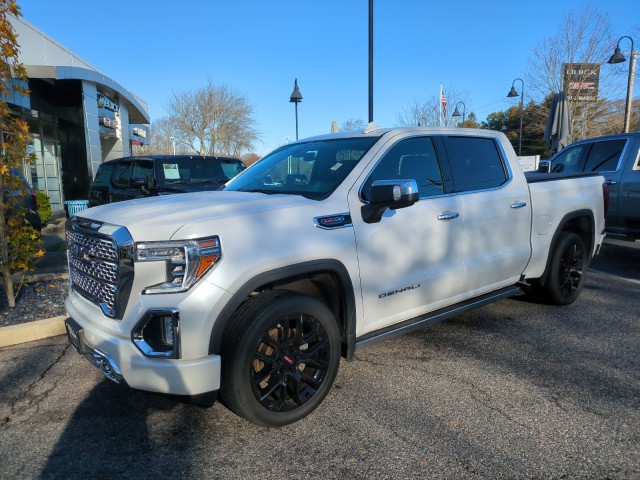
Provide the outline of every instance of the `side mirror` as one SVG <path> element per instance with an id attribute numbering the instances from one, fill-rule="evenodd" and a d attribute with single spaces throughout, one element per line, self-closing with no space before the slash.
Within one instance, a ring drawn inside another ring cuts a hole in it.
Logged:
<path id="1" fill-rule="evenodd" d="M 411 206 L 419 200 L 419 194 L 416 180 L 410 179 L 401 179 L 399 180 L 384 180 L 374 181 L 371 187 L 369 203 L 362 206 L 361 211 L 363 219 L 366 223 L 376 223 L 380 221 L 384 213 L 387 208 L 394 210 Z"/>
<path id="2" fill-rule="evenodd" d="M 146 177 L 131 177 L 129 183 L 131 187 L 141 188 L 146 186 L 147 185 L 147 181 Z"/>
<path id="3" fill-rule="evenodd" d="M 155 188 L 155 182 L 153 176 L 150 175 L 145 177 L 139 176 L 141 177 L 131 177 L 129 184 L 132 187 L 140 188 L 145 194 L 150 195 Z"/>
<path id="4" fill-rule="evenodd" d="M 541 160 L 539 163 L 537 172 L 542 173 L 547 173 L 551 172 L 551 162 L 547 160 Z"/>

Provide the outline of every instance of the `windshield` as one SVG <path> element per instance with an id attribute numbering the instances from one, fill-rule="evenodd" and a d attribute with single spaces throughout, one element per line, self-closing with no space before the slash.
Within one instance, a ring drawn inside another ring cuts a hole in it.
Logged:
<path id="1" fill-rule="evenodd" d="M 209 157 L 187 157 L 185 158 L 167 158 L 160 163 L 160 176 L 162 185 L 180 184 L 189 183 L 217 183 L 221 184 L 225 183 L 243 170 L 245 166 L 238 160 L 234 160 Z"/>
<path id="2" fill-rule="evenodd" d="M 322 140 L 287 145 L 276 150 L 262 159 L 243 174 L 228 184 L 224 190 L 255 192 L 271 194 L 295 194 L 315 199 L 323 199 L 332 193 L 353 169 L 358 162 L 379 138 L 377 137 Z"/>

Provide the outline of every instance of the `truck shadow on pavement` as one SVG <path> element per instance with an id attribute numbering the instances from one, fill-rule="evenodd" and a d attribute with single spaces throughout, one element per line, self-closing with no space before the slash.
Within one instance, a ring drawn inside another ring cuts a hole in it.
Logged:
<path id="1" fill-rule="evenodd" d="M 180 403 L 173 398 L 138 391 L 122 387 L 104 379 L 94 387 L 86 398 L 77 406 L 66 427 L 50 454 L 41 474 L 42 478 L 189 478 L 191 462 L 189 452 L 197 451 L 198 445 L 202 440 L 205 418 L 216 417 L 216 412 L 211 409 Z M 176 462 L 176 456 L 184 461 Z"/>

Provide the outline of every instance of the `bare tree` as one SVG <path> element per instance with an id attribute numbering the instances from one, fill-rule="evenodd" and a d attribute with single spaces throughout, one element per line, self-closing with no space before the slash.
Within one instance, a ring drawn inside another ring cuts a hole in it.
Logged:
<path id="1" fill-rule="evenodd" d="M 176 137 L 176 129 L 171 118 L 167 117 L 163 117 L 156 120 L 150 124 L 150 143 L 141 147 L 138 153 L 149 155 L 191 154 L 196 153 L 193 149 L 180 138 Z"/>
<path id="2" fill-rule="evenodd" d="M 580 101 L 573 98 L 568 98 L 573 130 L 572 139 L 597 134 L 601 126 L 597 120 L 604 107 L 602 100 L 606 95 L 617 91 L 622 78 L 617 67 L 605 63 L 613 52 L 616 40 L 611 30 L 608 15 L 600 12 L 594 6 L 586 6 L 579 14 L 571 13 L 566 15 L 556 35 L 544 39 L 532 52 L 525 78 L 527 94 L 539 104 L 551 94 L 568 88 L 563 83 L 563 64 L 603 64 L 599 76 L 599 99 L 597 103 Z M 588 72 L 585 71 L 585 78 L 573 77 L 571 82 L 584 83 L 588 81 Z"/>
<path id="3" fill-rule="evenodd" d="M 440 126 L 440 98 L 436 94 L 427 99 L 417 98 L 405 106 L 397 116 L 397 122 L 399 126 L 423 126 L 436 127 Z M 468 105 L 468 94 L 459 92 L 452 88 L 448 88 L 443 92 L 447 101 L 446 109 L 442 110 L 443 118 L 442 126 L 452 126 L 457 123 L 452 116 L 456 104 L 461 101 Z"/>
<path id="4" fill-rule="evenodd" d="M 360 119 L 354 119 L 352 118 L 347 120 L 342 124 L 341 131 L 348 132 L 357 131 L 361 131 L 366 128 L 367 124 L 364 120 Z"/>
<path id="5" fill-rule="evenodd" d="M 252 150 L 254 145 L 260 138 L 260 134 L 257 128 L 254 116 L 254 108 L 245 97 L 239 94 L 227 85 L 215 85 L 210 78 L 204 87 L 182 92 L 173 92 L 168 104 L 167 108 L 174 135 L 179 143 L 186 145 L 192 150 L 204 155 L 223 155 L 239 157 L 243 152 Z"/>
<path id="6" fill-rule="evenodd" d="M 439 126 L 439 102 L 438 97 L 433 96 L 427 100 L 420 98 L 414 98 L 413 101 L 403 107 L 397 118 L 397 124 L 400 126 Z"/>

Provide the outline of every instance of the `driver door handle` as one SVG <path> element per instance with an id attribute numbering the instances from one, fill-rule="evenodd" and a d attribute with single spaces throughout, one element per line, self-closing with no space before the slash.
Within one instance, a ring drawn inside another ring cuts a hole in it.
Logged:
<path id="1" fill-rule="evenodd" d="M 516 209 L 525 207 L 527 204 L 526 202 L 520 201 L 519 202 L 515 202 L 510 205 L 512 209 Z"/>
<path id="2" fill-rule="evenodd" d="M 438 220 L 442 220 L 444 221 L 454 219 L 458 217 L 459 217 L 459 213 L 455 212 L 451 212 L 449 213 L 445 213 L 441 214 L 438 216 Z"/>

